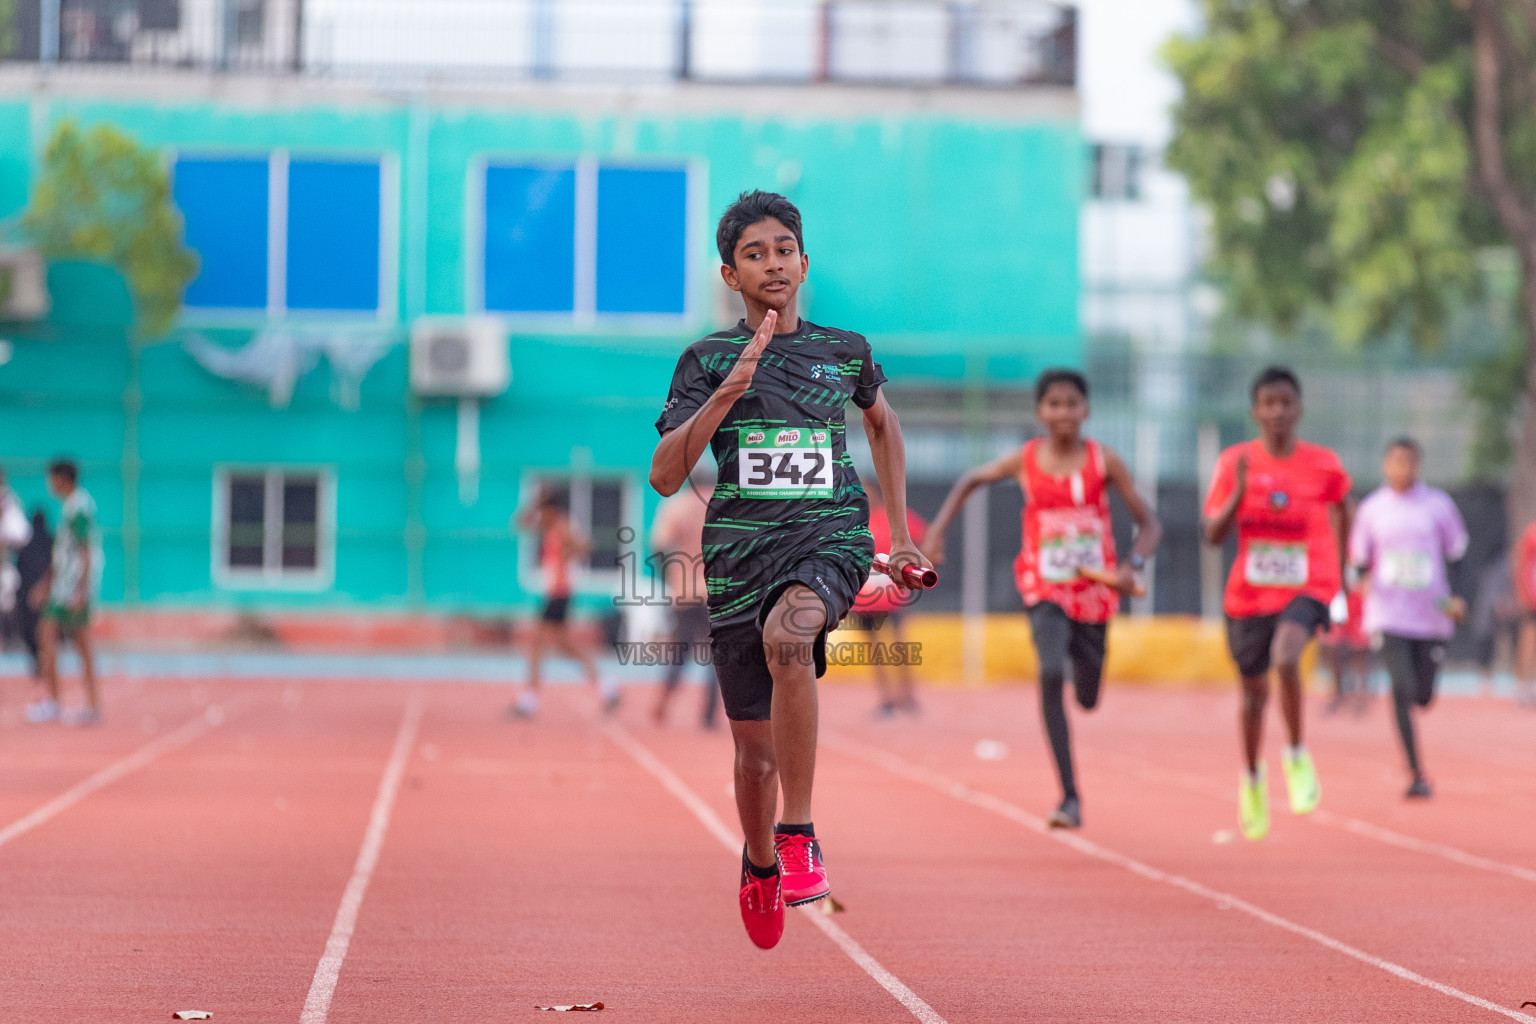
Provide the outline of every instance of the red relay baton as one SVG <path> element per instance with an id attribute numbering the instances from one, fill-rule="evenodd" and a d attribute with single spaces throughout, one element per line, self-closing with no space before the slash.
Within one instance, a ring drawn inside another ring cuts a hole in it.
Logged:
<path id="1" fill-rule="evenodd" d="M 908 564 L 902 567 L 903 580 L 910 587 L 920 589 L 930 589 L 937 585 L 938 575 L 934 569 L 914 564 Z M 894 578 L 887 554 L 875 554 L 871 567 L 873 571 Z"/>

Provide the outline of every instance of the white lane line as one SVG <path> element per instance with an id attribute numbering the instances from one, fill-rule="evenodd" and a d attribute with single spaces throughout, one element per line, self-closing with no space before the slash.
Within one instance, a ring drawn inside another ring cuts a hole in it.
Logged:
<path id="1" fill-rule="evenodd" d="M 1447 860 L 1469 868 L 1500 874 L 1530 883 L 1536 883 L 1536 870 L 1487 858 L 1447 845 L 1421 839 L 1355 818 L 1319 809 L 1304 817 L 1315 824 L 1340 829 L 1354 835 L 1406 850 Z M 1111 751 L 1095 751 L 1095 756 L 1107 754 L 1124 762 L 1141 779 L 1181 788 L 1223 800 L 1229 799 L 1230 794 L 1210 780 L 1192 773 L 1163 769 L 1135 756 Z"/>
<path id="2" fill-rule="evenodd" d="M 1536 1018 L 1419 974 L 1393 962 L 1375 956 L 1317 930 L 1286 919 L 1238 897 L 1161 870 L 1066 831 L 1049 829 L 1045 821 L 1002 799 L 980 791 L 890 753 L 835 734 L 822 733 L 822 745 L 1015 822 L 1086 855 L 1116 865 L 1149 880 L 1164 883 L 1213 902 L 1219 907 L 1236 909 L 1266 923 L 1299 936 L 1405 980 L 1469 1004 L 1526 1024 L 1536 1024 Z"/>
<path id="3" fill-rule="evenodd" d="M 301 1024 L 322 1024 L 326 1019 L 348 948 L 355 929 L 359 911 L 379 858 L 398 790 L 422 717 L 424 703 L 418 690 L 412 693 L 404 711 L 391 753 L 384 770 L 368 824 L 352 875 L 345 889 L 323 954 L 317 966 L 301 1016 Z"/>
<path id="4" fill-rule="evenodd" d="M 227 721 L 242 710 L 249 701 L 240 701 L 233 711 L 226 711 L 221 705 L 213 704 L 178 728 L 157 738 L 131 754 L 95 773 L 33 811 L 0 830 L 0 847 L 5 845 L 45 823 L 87 797 L 145 766 L 164 754 L 184 746 Z"/>
<path id="5" fill-rule="evenodd" d="M 608 722 L 602 729 L 608 737 L 679 800 L 730 853 L 739 855 L 743 841 L 741 836 L 730 829 L 697 794 L 649 750 L 620 725 Z M 818 928 L 852 960 L 924 1024 L 947 1024 L 944 1018 L 867 952 L 861 945 L 827 917 L 814 903 L 800 908 L 804 917 Z"/>

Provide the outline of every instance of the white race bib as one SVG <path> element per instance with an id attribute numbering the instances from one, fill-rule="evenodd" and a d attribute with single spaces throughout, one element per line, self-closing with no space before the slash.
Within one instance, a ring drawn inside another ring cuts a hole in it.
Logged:
<path id="1" fill-rule="evenodd" d="M 1050 583 L 1064 583 L 1077 580 L 1080 569 L 1100 570 L 1104 569 L 1104 541 L 1102 520 L 1094 509 L 1045 509 L 1039 513 L 1039 563 L 1041 580 Z"/>
<path id="2" fill-rule="evenodd" d="M 1252 541 L 1248 546 L 1244 569 L 1244 578 L 1252 586 L 1294 588 L 1304 586 L 1308 579 L 1308 548 L 1305 542 L 1286 543 L 1266 541 Z"/>
<path id="3" fill-rule="evenodd" d="M 738 486 L 743 497 L 773 499 L 830 498 L 833 492 L 832 450 L 829 430 L 824 428 L 739 428 L 738 463 Z"/>
<path id="4" fill-rule="evenodd" d="M 1405 590 L 1426 590 L 1432 585 L 1434 577 L 1433 563 L 1428 553 L 1412 550 L 1393 550 L 1384 552 L 1376 572 L 1383 586 Z"/>

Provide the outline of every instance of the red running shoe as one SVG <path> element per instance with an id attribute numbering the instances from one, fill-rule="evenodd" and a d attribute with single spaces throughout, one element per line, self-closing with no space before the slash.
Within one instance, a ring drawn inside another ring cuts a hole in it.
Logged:
<path id="1" fill-rule="evenodd" d="M 775 846 L 782 878 L 783 899 L 788 906 L 797 906 L 827 897 L 831 891 L 818 842 L 814 837 L 793 834 L 777 833 L 775 837 Z"/>
<path id="2" fill-rule="evenodd" d="M 751 941 L 761 949 L 771 949 L 779 942 L 784 928 L 785 914 L 781 893 L 781 874 L 777 873 L 770 878 L 764 879 L 753 876 L 743 867 L 742 884 L 739 897 L 742 920 Z"/>

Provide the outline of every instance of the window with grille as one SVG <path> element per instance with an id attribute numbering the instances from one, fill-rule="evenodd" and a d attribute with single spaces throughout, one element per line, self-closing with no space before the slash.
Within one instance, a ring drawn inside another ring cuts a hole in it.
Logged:
<path id="1" fill-rule="evenodd" d="M 313 469 L 245 468 L 219 470 L 215 483 L 214 579 L 224 586 L 295 586 L 313 588 L 329 586 L 332 573 L 334 521 L 331 481 L 327 472 Z"/>

